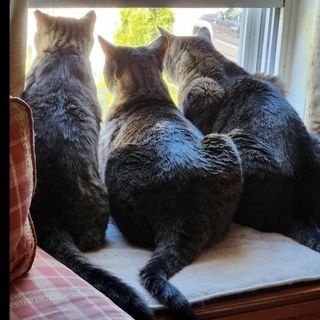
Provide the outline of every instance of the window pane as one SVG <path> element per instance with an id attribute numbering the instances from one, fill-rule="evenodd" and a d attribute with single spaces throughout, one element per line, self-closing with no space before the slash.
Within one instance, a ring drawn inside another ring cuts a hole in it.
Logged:
<path id="1" fill-rule="evenodd" d="M 193 29 L 193 34 L 196 34 L 198 30 L 202 27 L 206 27 L 209 29 L 213 43 L 216 49 L 221 53 L 234 62 L 238 62 L 238 56 L 240 41 L 241 18 L 242 12 L 242 8 L 231 8 L 223 9 L 220 8 L 216 9 L 207 9 L 207 13 L 200 16 L 194 24 Z"/>
<path id="2" fill-rule="evenodd" d="M 264 21 L 268 20 L 262 15 L 270 9 L 260 9 L 224 8 L 42 8 L 43 12 L 56 16 L 66 16 L 79 18 L 92 9 L 96 10 L 97 17 L 95 28 L 95 40 L 91 55 L 92 68 L 97 87 L 99 101 L 105 113 L 113 98 L 106 88 L 104 82 L 103 74 L 104 56 L 96 37 L 100 35 L 114 44 L 134 46 L 147 45 L 159 36 L 157 25 L 177 35 L 194 35 L 203 25 L 209 29 L 213 43 L 217 50 L 231 60 L 240 63 L 253 73 L 260 69 L 258 65 L 275 63 L 269 59 L 275 59 L 275 55 L 270 51 L 275 51 L 275 46 L 261 46 L 260 40 L 267 44 L 271 43 L 268 38 L 263 37 L 266 32 L 260 32 L 265 25 Z M 36 28 L 36 23 L 33 14 L 34 9 L 29 9 L 28 15 L 28 33 L 26 73 L 27 73 L 35 56 L 35 51 L 33 43 L 33 38 Z M 168 83 L 169 92 L 176 103 L 177 92 L 173 85 Z M 266 60 L 260 60 L 263 52 L 269 53 Z M 271 19 L 267 29 L 273 30 L 270 26 L 276 23 Z M 253 17 L 256 23 L 251 23 Z M 259 50 L 260 46 L 263 50 Z"/>
<path id="3" fill-rule="evenodd" d="M 154 7 L 169 7 L 190 8 L 209 7 L 213 8 L 241 6 L 243 8 L 249 7 L 256 8 L 262 8 L 283 7 L 286 0 L 213 0 L 157 0 L 89 0 L 91 1 L 85 0 L 29 0 L 29 6 L 34 8 L 43 6 L 44 7 L 84 7 L 88 6 L 95 7 L 147 7 L 151 6 Z"/>
<path id="4" fill-rule="evenodd" d="M 240 36 L 240 21 L 242 9 L 232 8 L 199 8 L 193 9 L 187 8 L 145 9 L 132 8 L 128 9 L 114 8 L 95 8 L 97 16 L 95 28 L 95 41 L 98 35 L 99 35 L 116 44 L 137 46 L 148 44 L 160 35 L 157 29 L 157 24 L 163 27 L 177 35 L 192 35 L 202 26 L 208 27 L 212 36 L 213 43 L 220 52 L 234 61 L 237 61 Z M 113 98 L 106 88 L 104 82 L 103 73 L 104 56 L 97 40 L 95 42 L 91 55 L 91 60 L 94 77 L 96 82 L 99 101 L 104 111 L 103 116 L 105 115 L 107 108 L 111 103 Z M 36 30 L 36 23 L 33 14 L 34 9 L 29 9 L 28 24 L 28 31 L 27 54 L 26 72 L 28 72 L 35 55 L 35 51 L 33 43 L 33 37 Z M 42 11 L 51 15 L 60 16 L 58 15 L 79 18 L 89 11 L 89 8 L 43 8 Z M 129 14 L 132 26 L 135 20 L 140 23 L 135 25 L 134 32 L 130 34 L 124 24 L 122 19 L 124 14 Z M 168 83 L 169 90 L 172 97 L 176 102 L 177 90 Z M 144 21 L 151 15 L 147 11 L 153 10 L 151 14 L 156 20 L 153 25 Z"/>

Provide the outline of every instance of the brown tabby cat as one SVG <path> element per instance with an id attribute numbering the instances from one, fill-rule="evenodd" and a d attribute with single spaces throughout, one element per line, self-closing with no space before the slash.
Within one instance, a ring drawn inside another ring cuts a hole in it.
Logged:
<path id="1" fill-rule="evenodd" d="M 105 169 L 105 182 L 110 193 L 111 214 L 120 229 L 127 239 L 136 245 L 154 248 L 152 257 L 140 273 L 141 282 L 148 291 L 170 309 L 176 319 L 196 319 L 187 300 L 168 280 L 174 274 L 193 261 L 206 246 L 215 244 L 221 241 L 228 231 L 233 214 L 237 207 L 241 191 L 242 179 L 238 154 L 232 139 L 226 135 L 213 134 L 204 137 L 182 114 L 173 103 L 161 75 L 163 59 L 168 45 L 166 37 L 160 37 L 157 41 L 146 47 L 133 48 L 127 47 L 115 47 L 100 37 L 100 43 L 106 56 L 104 73 L 107 86 L 116 96 L 107 118 L 106 126 L 101 138 L 103 162 Z"/>
<path id="2" fill-rule="evenodd" d="M 31 206 L 31 212 L 35 225 L 39 246 L 48 252 L 98 289 L 126 311 L 139 319 L 153 319 L 151 311 L 132 289 L 106 271 L 91 264 L 83 255 L 80 250 L 94 250 L 104 245 L 105 232 L 109 216 L 109 204 L 107 190 L 100 180 L 98 172 L 98 157 L 97 153 L 100 117 L 100 109 L 97 101 L 95 85 L 89 60 L 89 56 L 93 43 L 93 32 L 96 16 L 93 10 L 80 19 L 50 16 L 38 10 L 34 12 L 37 22 L 37 32 L 35 36 L 37 55 L 27 79 L 23 98 L 31 106 L 34 122 L 37 177 L 37 187 Z"/>
<path id="3" fill-rule="evenodd" d="M 241 155 L 244 178 L 244 189 L 234 221 L 265 231 L 280 232 L 315 250 L 320 252 L 320 186 L 319 143 L 316 137 L 310 135 L 296 112 L 284 97 L 284 90 L 276 77 L 250 74 L 241 67 L 226 58 L 216 50 L 211 41 L 209 31 L 205 28 L 201 28 L 197 36 L 179 37 L 160 30 L 168 38 L 169 46 L 164 64 L 167 77 L 179 88 L 179 105 L 186 117 L 191 121 L 205 134 L 212 133 L 226 133 L 239 128 L 251 138 L 234 139 Z M 253 137 L 257 143 L 253 146 Z"/>

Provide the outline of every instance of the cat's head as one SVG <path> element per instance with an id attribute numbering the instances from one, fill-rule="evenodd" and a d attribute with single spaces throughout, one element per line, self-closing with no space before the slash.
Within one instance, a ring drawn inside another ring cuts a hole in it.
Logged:
<path id="1" fill-rule="evenodd" d="M 34 40 L 36 49 L 38 54 L 47 50 L 51 50 L 69 48 L 73 48 L 86 55 L 90 54 L 94 42 L 93 33 L 96 17 L 96 13 L 92 10 L 90 11 L 80 19 L 65 17 L 51 16 L 40 11 L 39 9 L 34 12 L 37 24 L 37 29 Z"/>
<path id="2" fill-rule="evenodd" d="M 177 36 L 170 33 L 159 27 L 160 35 L 167 37 L 169 45 L 164 62 L 164 70 L 170 82 L 171 82 L 179 86 L 181 83 L 190 72 L 197 72 L 197 68 L 200 62 L 203 58 L 206 55 L 216 51 L 212 43 L 210 34 L 208 28 L 201 28 L 195 36 Z"/>
<path id="3" fill-rule="evenodd" d="M 100 36 L 98 37 L 101 47 L 105 55 L 104 75 L 106 84 L 109 90 L 119 98 L 144 96 L 148 95 L 154 98 L 161 91 L 166 91 L 165 95 L 168 95 L 166 86 L 162 79 L 162 70 L 164 57 L 168 46 L 168 42 L 166 37 L 162 36 L 149 45 L 140 47 L 133 47 L 115 46 Z"/>

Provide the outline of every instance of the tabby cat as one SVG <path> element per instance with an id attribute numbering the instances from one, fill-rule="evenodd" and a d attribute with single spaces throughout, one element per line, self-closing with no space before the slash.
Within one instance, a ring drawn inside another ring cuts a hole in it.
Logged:
<path id="1" fill-rule="evenodd" d="M 187 299 L 167 279 L 193 261 L 206 246 L 216 244 L 224 238 L 229 228 L 232 217 L 237 208 L 242 186 L 241 169 L 237 150 L 231 138 L 227 135 L 213 134 L 204 137 L 183 115 L 175 106 L 162 79 L 162 63 L 168 44 L 166 37 L 161 37 L 148 46 L 135 48 L 127 47 L 117 47 L 100 37 L 100 43 L 106 57 L 104 72 L 106 84 L 116 97 L 108 115 L 104 133 L 101 139 L 101 150 L 105 166 L 105 182 L 110 194 L 111 214 L 119 228 L 127 239 L 137 246 L 150 247 L 154 249 L 152 257 L 140 273 L 140 278 L 143 285 L 151 294 L 168 307 L 176 319 L 196 319 Z"/>
<path id="2" fill-rule="evenodd" d="M 31 106 L 34 122 L 37 180 L 37 187 L 31 206 L 31 212 L 37 235 L 39 246 L 48 252 L 94 286 L 127 312 L 139 319 L 153 319 L 151 311 L 132 289 L 107 272 L 89 263 L 80 251 L 99 249 L 104 245 L 105 233 L 109 216 L 109 203 L 107 191 L 99 176 L 98 169 L 98 147 L 100 111 L 96 95 L 96 90 L 89 60 L 89 56 L 93 43 L 93 32 L 96 16 L 93 10 L 80 19 L 50 16 L 38 10 L 34 12 L 37 22 L 37 29 L 35 40 L 37 55 L 27 79 L 23 98 Z"/>
<path id="3" fill-rule="evenodd" d="M 296 112 L 284 97 L 282 88 L 277 78 L 251 74 L 219 53 L 213 46 L 208 29 L 202 27 L 197 36 L 183 37 L 175 36 L 161 29 L 160 33 L 168 38 L 169 46 L 164 63 L 164 70 L 169 80 L 179 88 L 179 106 L 187 118 L 200 129 L 203 134 L 216 133 L 227 133 L 238 128 L 251 137 L 239 137 L 235 139 L 242 161 L 244 180 L 244 189 L 234 221 L 264 231 L 280 232 L 315 250 L 320 252 L 320 231 L 318 227 L 320 219 L 320 172 L 319 157 L 315 157 L 318 141 L 310 135 Z M 253 136 L 260 144 L 253 147 L 251 140 Z"/>

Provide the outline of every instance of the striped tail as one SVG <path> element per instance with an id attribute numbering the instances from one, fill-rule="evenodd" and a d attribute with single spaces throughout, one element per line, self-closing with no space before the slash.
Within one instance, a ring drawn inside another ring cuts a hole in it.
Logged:
<path id="1" fill-rule="evenodd" d="M 172 214 L 167 214 L 168 217 L 178 217 L 172 225 L 156 237 L 156 247 L 150 260 L 140 273 L 140 277 L 142 284 L 155 298 L 168 307 L 174 319 L 183 320 L 193 320 L 197 318 L 185 296 L 167 280 L 172 276 L 193 261 L 207 245 L 214 245 L 223 240 L 229 229 L 233 215 L 236 211 L 241 193 L 242 181 L 240 159 L 235 145 L 227 135 L 211 134 L 203 137 L 201 150 L 206 160 L 205 165 L 197 170 L 192 170 L 188 173 L 192 179 L 192 183 L 186 183 L 182 189 L 183 197 L 179 194 L 181 198 L 176 208 L 166 208 L 172 210 Z"/>
<path id="2" fill-rule="evenodd" d="M 59 261 L 64 264 L 77 274 L 110 299 L 116 304 L 136 319 L 147 320 L 154 319 L 153 313 L 141 298 L 137 295 L 133 289 L 117 278 L 113 276 L 108 272 L 92 264 L 83 256 L 81 252 L 74 243 L 71 237 L 67 232 L 55 229 L 50 233 L 52 234 L 46 236 L 46 240 L 39 244 L 44 249 Z"/>
<path id="3" fill-rule="evenodd" d="M 151 294 L 163 304 L 167 306 L 174 319 L 179 320 L 193 320 L 197 319 L 186 297 L 173 285 L 168 280 L 170 277 L 181 269 L 190 262 L 185 260 L 178 252 L 176 242 L 168 240 L 159 243 L 155 249 L 151 258 L 146 266 L 141 270 L 140 275 L 141 283 Z"/>

